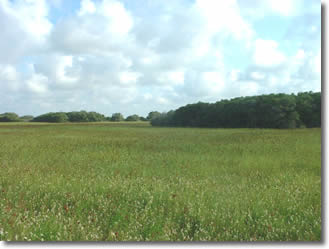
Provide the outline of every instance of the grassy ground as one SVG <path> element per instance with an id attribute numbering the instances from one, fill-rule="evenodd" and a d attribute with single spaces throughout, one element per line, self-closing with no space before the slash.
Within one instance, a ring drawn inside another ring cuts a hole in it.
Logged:
<path id="1" fill-rule="evenodd" d="M 319 241 L 321 237 L 321 129 L 276 130 L 258 129 L 208 129 L 186 128 L 154 128 L 145 123 L 57 124 L 19 124 L 0 124 L 0 240 L 92 241 L 103 240 L 138 241 L 150 240 L 171 241 L 193 240 L 200 241 Z"/>

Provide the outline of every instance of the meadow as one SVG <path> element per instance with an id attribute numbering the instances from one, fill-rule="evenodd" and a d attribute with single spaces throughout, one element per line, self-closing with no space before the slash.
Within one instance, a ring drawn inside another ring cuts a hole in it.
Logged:
<path id="1" fill-rule="evenodd" d="M 104 122 L 78 124 L 6 123 L 0 125 L 0 240 L 7 241 L 321 241 L 321 129 L 219 129 L 197 128 L 166 128 L 152 127 L 146 122 Z"/>

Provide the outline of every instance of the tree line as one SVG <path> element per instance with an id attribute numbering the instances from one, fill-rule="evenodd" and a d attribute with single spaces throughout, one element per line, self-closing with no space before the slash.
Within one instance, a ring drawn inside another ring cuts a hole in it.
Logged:
<path id="1" fill-rule="evenodd" d="M 161 114 L 150 121 L 153 126 L 200 127 L 233 128 L 286 128 L 321 127 L 321 92 L 303 92 L 296 94 L 273 94 L 245 97 L 240 97 L 227 100 L 222 100 L 215 103 L 207 103 L 199 102 L 181 107 L 176 110 Z"/>
<path id="2" fill-rule="evenodd" d="M 52 123 L 73 122 L 92 122 L 111 121 L 115 122 L 126 121 L 147 121 L 151 119 L 145 118 L 141 116 L 136 115 L 136 114 L 125 117 L 120 113 L 114 113 L 111 117 L 107 117 L 104 115 L 96 112 L 78 111 L 74 111 L 72 112 L 51 112 L 47 113 L 34 117 L 31 115 L 20 116 L 15 113 L 11 112 L 7 112 L 0 115 L 0 122 L 48 122 Z"/>
<path id="3" fill-rule="evenodd" d="M 110 121 L 114 122 L 127 121 L 150 121 L 152 126 L 202 127 L 223 128 L 284 128 L 321 127 L 321 92 L 303 92 L 296 94 L 273 94 L 235 98 L 222 100 L 215 103 L 207 103 L 199 102 L 194 104 L 190 104 L 168 112 L 162 113 L 155 111 L 150 112 L 146 118 L 134 114 L 125 118 L 121 113 L 114 113 L 110 118 L 104 115 L 96 112 L 79 111 L 67 112 L 51 112 L 35 117 L 28 115 L 19 117 L 16 113 L 6 113 L 0 114 L 0 122 L 17 122 L 21 121 L 30 122 L 91 122 Z"/>

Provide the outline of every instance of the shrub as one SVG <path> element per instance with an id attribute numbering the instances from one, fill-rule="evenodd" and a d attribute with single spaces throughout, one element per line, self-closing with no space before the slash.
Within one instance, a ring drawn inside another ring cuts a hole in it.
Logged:
<path id="1" fill-rule="evenodd" d="M 19 116 L 15 113 L 8 112 L 6 113 L 0 114 L 0 122 L 18 122 L 20 121 Z"/>
<path id="2" fill-rule="evenodd" d="M 135 115 L 131 115 L 126 118 L 126 121 L 139 121 L 140 119 L 138 115 L 134 114 Z"/>
<path id="3" fill-rule="evenodd" d="M 120 113 L 114 113 L 111 118 L 111 121 L 120 122 L 120 121 L 124 121 L 124 118 L 122 114 Z"/>
<path id="4" fill-rule="evenodd" d="M 60 123 L 69 121 L 68 116 L 63 112 L 56 112 L 54 113 L 48 113 L 38 116 L 33 119 L 34 122 L 43 122 Z"/>

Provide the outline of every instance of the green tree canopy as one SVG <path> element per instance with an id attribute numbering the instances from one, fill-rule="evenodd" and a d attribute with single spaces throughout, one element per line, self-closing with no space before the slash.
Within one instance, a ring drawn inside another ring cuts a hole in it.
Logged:
<path id="1" fill-rule="evenodd" d="M 0 122 L 16 122 L 20 121 L 19 117 L 16 113 L 10 112 L 5 112 L 7 113 L 0 114 Z"/>
<path id="2" fill-rule="evenodd" d="M 151 112 L 150 112 L 146 118 L 147 120 L 151 120 L 160 116 L 161 114 L 161 113 L 157 111 L 153 111 Z"/>
<path id="3" fill-rule="evenodd" d="M 113 115 L 112 113 L 111 121 L 120 122 L 120 121 L 124 121 L 124 118 L 122 114 L 120 113 L 114 113 Z"/>
<path id="4" fill-rule="evenodd" d="M 140 119 L 138 115 L 134 114 L 135 115 L 131 115 L 126 118 L 126 121 L 139 121 Z"/>
<path id="5" fill-rule="evenodd" d="M 58 123 L 65 122 L 69 121 L 68 116 L 63 112 L 53 112 L 44 114 L 41 115 L 36 117 L 31 121 L 38 122 L 45 122 Z"/>
<path id="6" fill-rule="evenodd" d="M 215 103 L 201 103 L 189 104 L 169 113 L 162 114 L 151 120 L 151 124 L 157 126 L 172 126 L 195 127 L 211 127 L 234 128 L 293 128 L 306 126 L 307 127 L 321 127 L 321 93 L 305 92 L 307 93 L 299 93 L 297 96 L 293 94 L 273 94 L 235 98 L 228 100 L 222 100 Z"/>

